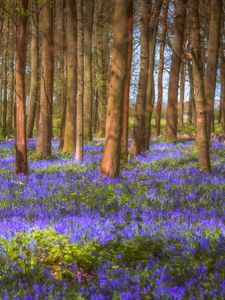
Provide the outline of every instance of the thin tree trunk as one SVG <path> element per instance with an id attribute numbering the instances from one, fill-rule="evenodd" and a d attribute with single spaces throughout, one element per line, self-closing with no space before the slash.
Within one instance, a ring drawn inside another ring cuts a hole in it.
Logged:
<path id="1" fill-rule="evenodd" d="M 97 133 L 98 137 L 105 137 L 106 114 L 107 102 L 107 98 L 109 78 L 110 51 L 109 42 L 110 44 L 110 35 L 109 28 L 105 27 L 109 25 L 107 25 L 108 19 L 110 19 L 110 12 L 108 9 L 107 1 L 103 0 L 97 0 L 95 6 L 95 11 L 96 11 L 95 15 L 96 21 L 94 39 L 95 48 L 96 56 L 96 77 L 95 79 L 97 87 L 96 91 L 98 95 L 97 99 L 98 103 L 97 105 L 98 109 L 97 113 L 98 115 L 98 120 Z"/>
<path id="2" fill-rule="evenodd" d="M 182 127 L 184 124 L 184 109 L 185 87 L 186 68 L 186 62 L 182 62 L 181 64 L 180 79 L 180 123 Z"/>
<path id="3" fill-rule="evenodd" d="M 102 163 L 101 166 L 101 172 L 102 176 L 117 177 L 119 176 L 120 160 L 122 125 L 123 106 L 124 96 L 124 90 L 126 77 L 128 46 L 128 19 L 132 9 L 131 0 L 124 1 L 122 0 L 116 0 L 116 4 L 114 14 L 114 30 L 113 45 L 112 60 L 110 81 L 108 101 L 107 110 L 106 133 L 104 150 Z"/>
<path id="4" fill-rule="evenodd" d="M 15 41 L 15 35 L 14 24 L 11 23 L 12 29 L 11 28 L 12 33 L 10 39 L 10 46 L 9 65 L 9 91 L 7 113 L 7 131 L 9 136 L 12 135 L 13 131 L 12 124 L 13 118 L 14 92 L 14 76 L 15 74 L 14 69 L 15 51 L 14 47 Z"/>
<path id="5" fill-rule="evenodd" d="M 83 160 L 83 105 L 84 83 L 84 75 L 83 68 L 84 66 L 83 55 L 84 54 L 83 49 L 83 0 L 77 0 L 76 5 L 77 3 L 77 59 L 77 111 L 76 122 L 77 120 L 76 127 L 76 153 L 75 157 L 77 162 L 82 162 Z"/>
<path id="6" fill-rule="evenodd" d="M 166 123 L 166 136 L 169 138 L 176 138 L 177 134 L 177 124 L 178 118 L 177 107 L 178 89 L 180 69 L 181 60 L 183 52 L 183 41 L 185 24 L 186 10 L 186 6 L 187 0 L 178 0 L 177 5 L 175 11 L 174 30 L 175 32 L 174 37 L 174 41 L 172 47 L 173 52 L 172 55 L 172 60 L 171 64 L 169 81 L 168 100 L 167 110 Z"/>
<path id="7" fill-rule="evenodd" d="M 8 75 L 9 49 L 9 35 L 10 31 L 9 29 L 10 21 L 8 18 L 6 33 L 6 39 L 5 50 L 3 54 L 3 67 L 4 73 L 3 98 L 3 122 L 2 127 L 3 125 L 3 131 L 2 131 L 4 139 L 5 138 L 7 137 L 7 107 L 8 89 Z"/>
<path id="8" fill-rule="evenodd" d="M 55 76 L 59 82 L 59 86 L 57 91 L 58 105 L 60 105 L 60 142 L 59 149 L 63 150 L 64 140 L 65 129 L 66 117 L 66 111 L 67 105 L 66 107 L 67 95 L 67 60 L 66 37 L 66 4 L 66 0 L 63 0 L 63 4 L 60 0 L 58 0 L 57 13 L 56 17 L 59 21 L 56 20 L 57 27 L 60 28 L 60 33 L 57 34 L 58 48 L 57 55 L 58 53 L 58 65 L 56 60 L 58 74 L 56 75 Z M 57 17 L 59 15 L 61 17 Z M 76 26 L 76 24 L 73 25 Z"/>
<path id="9" fill-rule="evenodd" d="M 212 0 L 211 7 L 211 12 L 209 30 L 209 36 L 207 56 L 207 62 L 205 78 L 205 93 L 207 108 L 207 129 L 209 139 L 212 128 L 212 124 L 214 111 L 214 102 L 216 83 L 217 64 L 218 60 L 219 47 L 220 39 L 221 17 L 222 13 L 223 1 L 221 0 Z"/>
<path id="10" fill-rule="evenodd" d="M 150 139 L 151 135 L 151 125 L 152 115 L 154 104 L 154 95 L 155 97 L 154 88 L 154 75 L 155 57 L 156 37 L 157 35 L 159 18 L 162 4 L 163 1 L 156 1 L 152 9 L 152 14 L 150 22 L 150 28 L 149 49 L 149 67 L 148 74 L 147 93 L 146 97 L 145 116 L 145 125 L 144 148 L 145 150 L 149 150 Z"/>
<path id="11" fill-rule="evenodd" d="M 64 132 L 65 123 L 63 123 L 65 118 L 66 88 L 66 71 L 65 62 L 66 58 L 65 51 L 65 13 L 64 13 L 66 5 L 66 0 L 55 0 L 55 4 L 54 27 L 55 28 L 54 33 L 54 43 L 55 55 L 54 63 L 55 67 L 54 72 L 54 94 L 56 111 L 60 117 L 61 124 L 60 129 Z M 61 143 L 60 147 L 62 150 L 63 142 L 63 136 L 61 136 Z"/>
<path id="12" fill-rule="evenodd" d="M 38 14 L 37 7 L 34 7 L 35 9 L 34 15 L 32 15 L 31 20 L 31 50 L 30 48 L 31 54 L 30 52 L 31 58 L 31 75 L 30 90 L 28 107 L 27 128 L 27 136 L 28 138 L 32 138 L 33 134 L 33 130 L 34 126 L 36 109 L 36 105 L 38 101 L 38 89 L 39 85 L 38 82 L 39 78 L 38 74 L 39 56 L 39 44 L 38 31 L 39 33 L 38 24 L 39 24 L 38 19 Z"/>
<path id="13" fill-rule="evenodd" d="M 199 0 L 190 0 L 190 11 L 192 24 L 191 28 L 192 30 L 191 34 L 192 36 L 192 49 L 191 49 L 193 64 L 193 71 L 194 87 L 196 107 L 196 115 L 197 137 L 198 148 L 199 162 L 199 166 L 200 170 L 210 172 L 211 170 L 210 158 L 209 147 L 209 141 L 207 133 L 206 110 L 206 103 L 204 87 L 204 83 L 203 64 L 201 54 L 200 28 L 199 19 Z"/>
<path id="14" fill-rule="evenodd" d="M 221 121 L 222 133 L 225 134 L 225 57 L 224 52 L 225 54 L 225 49 L 224 44 L 221 43 L 220 49 L 221 63 Z"/>
<path id="15" fill-rule="evenodd" d="M 135 155 L 137 155 L 144 151 L 144 140 L 145 118 L 145 110 L 147 91 L 148 78 L 149 58 L 149 30 L 150 16 L 151 6 L 148 0 L 141 0 L 141 10 L 140 14 L 141 14 L 140 18 L 141 28 L 141 43 L 140 64 L 140 68 L 138 88 L 138 93 L 136 103 L 135 114 L 135 118 L 133 132 L 133 139 L 132 143 L 131 152 Z"/>
<path id="16" fill-rule="evenodd" d="M 17 38 L 16 66 L 16 155 L 15 172 L 16 174 L 20 173 L 27 174 L 28 170 L 27 159 L 26 130 L 26 121 L 25 100 L 26 102 L 25 93 L 25 77 L 26 55 L 26 40 L 27 18 L 26 14 L 19 17 L 19 24 Z M 26 12 L 28 9 L 28 0 L 20 0 L 20 4 L 22 9 Z"/>
<path id="17" fill-rule="evenodd" d="M 158 136 L 160 135 L 161 127 L 161 116 L 163 97 L 163 81 L 164 61 L 164 54 L 166 38 L 167 30 L 167 20 L 168 14 L 169 0 L 165 0 L 163 6 L 163 13 L 162 26 L 162 30 L 160 40 L 160 53 L 159 64 L 158 83 L 158 96 L 156 108 L 156 121 L 155 119 L 156 125 L 156 135 Z"/>
<path id="18" fill-rule="evenodd" d="M 1 58 L 3 57 L 3 36 L 4 18 L 4 12 L 3 8 L 0 7 L 0 54 Z M 3 72 L 0 72 L 0 128 L 2 128 L 3 107 L 2 106 L 2 97 L 3 79 Z M 2 58 L 1 60 L 1 69 L 3 69 L 3 64 Z"/>
<path id="19" fill-rule="evenodd" d="M 130 85 L 131 78 L 132 64 L 133 44 L 133 0 L 130 0 L 131 4 L 130 3 L 131 7 L 129 11 L 131 13 L 128 17 L 128 46 L 127 67 L 127 73 L 125 83 L 124 93 L 123 110 L 123 120 L 121 143 L 121 159 L 125 162 L 127 162 L 128 156 L 128 139 L 129 119 L 129 105 Z"/>
<path id="20" fill-rule="evenodd" d="M 93 98 L 92 75 L 92 40 L 93 22 L 94 4 L 94 0 L 85 0 L 84 3 L 84 138 L 87 140 L 92 141 L 92 116 Z"/>
<path id="21" fill-rule="evenodd" d="M 64 138 L 62 152 L 75 152 L 76 140 L 76 91 L 77 87 L 76 62 L 77 53 L 76 52 L 77 45 L 76 44 L 76 9 L 75 4 L 73 0 L 66 0 L 66 47 L 66 60 L 67 68 L 66 66 L 67 72 L 67 89 L 66 114 L 65 123 Z"/>
<path id="22" fill-rule="evenodd" d="M 194 90 L 193 77 L 192 70 L 192 66 L 190 62 L 188 62 L 188 66 L 189 80 L 190 91 L 189 94 L 188 111 L 188 124 L 190 124 L 190 125 L 194 123 L 195 125 L 195 107 Z"/>
<path id="23" fill-rule="evenodd" d="M 54 67 L 53 50 L 53 9 L 51 5 L 45 4 L 42 9 L 40 17 L 40 27 L 41 49 L 41 77 L 40 100 L 40 112 L 38 129 L 37 144 L 36 150 L 37 154 L 43 157 L 51 156 L 51 150 L 52 128 L 52 110 L 53 88 L 53 71 Z"/>

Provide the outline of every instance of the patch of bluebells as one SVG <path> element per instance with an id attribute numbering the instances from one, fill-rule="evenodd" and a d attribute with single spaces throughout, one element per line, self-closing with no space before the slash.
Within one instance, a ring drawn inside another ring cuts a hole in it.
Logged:
<path id="1" fill-rule="evenodd" d="M 0 157 L 0 237 L 9 242 L 14 238 L 17 232 L 31 233 L 40 230 L 52 228 L 55 232 L 69 237 L 69 243 L 80 245 L 91 242 L 99 243 L 103 249 L 115 242 L 119 250 L 114 260 L 109 258 L 100 262 L 92 272 L 88 281 L 79 276 L 75 265 L 73 273 L 77 275 L 70 279 L 56 279 L 46 266 L 42 271 L 42 277 L 34 267 L 31 278 L 24 279 L 24 275 L 10 261 L 6 273 L 0 274 L 0 299 L 71 299 L 80 295 L 87 299 L 165 299 L 214 299 L 225 299 L 225 275 L 223 269 L 225 258 L 225 155 L 224 145 L 215 141 L 212 146 L 212 160 L 215 165 L 212 174 L 201 173 L 197 168 L 197 160 L 191 149 L 193 142 L 168 143 L 152 141 L 150 150 L 143 154 L 129 159 L 129 163 L 122 168 L 120 179 L 101 178 L 99 168 L 102 152 L 102 144 L 85 145 L 85 159 L 82 165 L 76 164 L 74 157 L 61 154 L 58 150 L 59 142 L 55 139 L 52 144 L 54 156 L 52 159 L 33 160 L 29 162 L 29 176 L 16 176 L 12 174 L 14 159 L 12 152 L 14 141 L 0 142 L 0 148 L 8 151 L 8 156 Z M 144 254 L 146 241 L 151 241 L 154 249 Z M 139 254 L 133 255 L 136 240 L 143 244 L 143 248 L 138 248 Z M 36 141 L 31 139 L 28 143 L 29 149 L 34 149 Z M 4 258 L 4 251 L 0 248 L 0 263 Z M 30 250 L 35 251 L 35 244 L 30 243 Z M 137 256 L 145 257 L 139 261 Z"/>

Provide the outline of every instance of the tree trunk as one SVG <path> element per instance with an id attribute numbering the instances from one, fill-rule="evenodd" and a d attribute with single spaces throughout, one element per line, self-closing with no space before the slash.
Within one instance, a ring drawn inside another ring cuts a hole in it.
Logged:
<path id="1" fill-rule="evenodd" d="M 11 31 L 12 33 L 10 37 L 10 45 L 9 64 L 9 90 L 7 112 L 7 131 L 9 136 L 12 135 L 13 131 L 12 123 L 13 119 L 13 115 L 14 95 L 14 76 L 15 74 L 14 69 L 15 51 L 14 47 L 15 41 L 15 30 L 14 25 L 11 21 Z"/>
<path id="2" fill-rule="evenodd" d="M 205 78 L 205 93 L 207 109 L 207 129 L 209 139 L 212 128 L 212 125 L 214 109 L 214 102 L 216 83 L 217 64 L 218 60 L 219 47 L 220 39 L 221 17 L 222 13 L 223 1 L 221 0 L 212 0 L 211 7 L 211 12 L 209 30 L 209 36 L 207 56 L 207 62 Z"/>
<path id="3" fill-rule="evenodd" d="M 108 102 L 107 109 L 106 130 L 105 143 L 102 163 L 101 166 L 101 172 L 102 176 L 117 177 L 119 176 L 120 160 L 122 125 L 124 90 L 126 77 L 128 46 L 128 20 L 132 10 L 131 0 L 123 1 L 125 0 L 116 0 L 116 4 L 114 14 L 114 30 L 113 45 L 112 60 L 110 80 Z"/>
<path id="4" fill-rule="evenodd" d="M 26 99 L 25 94 L 25 77 L 26 55 L 26 40 L 27 18 L 26 14 L 19 17 L 19 22 L 17 38 L 16 64 L 16 155 L 15 172 L 16 174 L 20 173 L 27 174 L 28 170 L 27 159 L 26 130 L 26 118 L 25 103 Z M 20 0 L 21 9 L 26 12 L 28 9 L 28 0 Z"/>
<path id="5" fill-rule="evenodd" d="M 223 43 L 222 42 L 220 47 L 221 65 L 221 121 L 222 133 L 225 134 L 225 57 L 224 52 L 225 54 L 225 48 Z"/>
<path id="6" fill-rule="evenodd" d="M 135 114 L 135 118 L 133 132 L 133 138 L 131 151 L 134 155 L 138 155 L 145 149 L 144 144 L 145 115 L 145 110 L 147 91 L 148 76 L 149 60 L 149 31 L 150 15 L 151 7 L 148 0 L 141 0 L 141 14 L 140 18 L 141 28 L 141 45 L 140 64 L 140 68 L 138 88 L 138 93 L 136 103 Z"/>
<path id="7" fill-rule="evenodd" d="M 3 128 L 2 133 L 4 138 L 8 137 L 7 136 L 7 109 L 8 87 L 8 75 L 9 49 L 9 36 L 10 32 L 9 28 L 10 23 L 10 19 L 8 19 L 8 21 L 6 25 L 7 27 L 6 31 L 6 35 L 5 48 L 3 52 L 3 70 L 4 74 L 3 97 L 3 125 L 2 123 Z"/>
<path id="8" fill-rule="evenodd" d="M 4 17 L 4 12 L 3 8 L 0 7 L 0 56 L 3 57 L 3 33 Z M 2 111 L 3 113 L 2 104 L 2 95 L 3 79 L 3 75 L 1 71 L 0 73 L 0 128 L 2 128 L 2 115 L 3 117 Z M 2 60 L 1 62 L 1 68 L 3 67 Z"/>
<path id="9" fill-rule="evenodd" d="M 76 90 L 77 86 L 76 79 L 77 81 L 76 74 L 76 55 L 77 57 L 76 48 L 77 48 L 76 41 L 76 11 L 75 4 L 73 0 L 66 0 L 66 60 L 67 68 L 66 66 L 67 72 L 67 85 L 66 116 L 65 123 L 64 138 L 62 152 L 75 152 L 76 141 L 75 136 L 76 138 Z"/>
<path id="10" fill-rule="evenodd" d="M 34 7 L 35 11 L 34 13 L 31 17 L 31 47 L 30 51 L 31 61 L 31 71 L 30 88 L 29 101 L 28 105 L 27 124 L 27 136 L 28 138 L 32 138 L 35 119 L 36 105 L 38 101 L 38 91 L 39 83 L 38 85 L 39 78 L 38 74 L 39 56 L 39 40 L 38 36 L 39 32 L 38 27 L 39 22 L 38 21 L 38 14 L 37 7 L 38 6 Z"/>
<path id="11" fill-rule="evenodd" d="M 55 73 L 55 77 L 57 85 L 57 89 L 54 90 L 56 95 L 57 113 L 59 109 L 60 123 L 60 141 L 59 150 L 63 150 L 65 130 L 66 116 L 66 112 L 67 90 L 67 62 L 66 35 L 66 0 L 57 0 L 56 4 L 55 21 L 57 33 L 55 37 L 55 41 L 57 45 L 55 52 L 58 59 L 55 58 L 55 66 L 56 70 Z M 76 26 L 76 24 L 73 25 Z"/>
<path id="12" fill-rule="evenodd" d="M 155 97 L 154 88 L 154 75 L 155 57 L 156 37 L 157 35 L 159 18 L 162 4 L 163 1 L 157 1 L 154 5 L 152 10 L 152 14 L 150 22 L 150 28 L 149 49 L 149 67 L 148 74 L 147 93 L 146 98 L 145 115 L 144 146 L 144 150 L 149 150 L 149 146 L 151 134 L 151 125 L 152 115 L 154 104 L 154 95 Z"/>
<path id="13" fill-rule="evenodd" d="M 190 62 L 188 62 L 188 65 L 189 81 L 190 90 L 189 94 L 188 111 L 188 122 L 190 125 L 194 123 L 195 124 L 196 124 L 195 119 L 195 107 L 194 90 L 193 75 L 192 66 Z"/>
<path id="14" fill-rule="evenodd" d="M 41 49 L 41 77 L 40 100 L 40 112 L 38 129 L 37 144 L 36 153 L 42 157 L 47 157 L 51 156 L 51 150 L 52 128 L 52 110 L 53 88 L 53 72 L 54 66 L 53 51 L 53 9 L 51 5 L 45 4 L 42 9 L 40 17 L 40 27 Z"/>
<path id="15" fill-rule="evenodd" d="M 181 60 L 183 52 L 183 41 L 185 24 L 186 8 L 186 0 L 178 0 L 177 5 L 175 11 L 174 30 L 175 32 L 174 37 L 174 41 L 172 47 L 172 60 L 171 64 L 169 80 L 168 101 L 167 109 L 166 124 L 166 134 L 167 138 L 171 138 L 172 139 L 176 138 L 177 134 L 177 119 L 178 121 L 177 107 L 178 89 L 180 69 Z"/>
<path id="16" fill-rule="evenodd" d="M 184 124 L 184 109 L 185 87 L 186 68 L 186 62 L 182 62 L 181 64 L 180 79 L 180 123 L 182 127 Z"/>
<path id="17" fill-rule="evenodd" d="M 167 20 L 168 14 L 169 0 L 166 0 L 163 5 L 163 13 L 162 26 L 162 30 L 160 40 L 160 53 L 159 64 L 158 83 L 158 96 L 156 108 L 156 118 L 155 123 L 156 121 L 156 135 L 158 136 L 160 135 L 161 127 L 161 114 L 163 98 L 163 81 L 164 61 L 164 54 L 166 38 L 167 30 Z"/>
<path id="18" fill-rule="evenodd" d="M 127 67 L 127 72 L 126 76 L 124 92 L 123 111 L 123 120 L 121 143 L 121 159 L 125 162 L 127 162 L 128 156 L 128 139 L 129 119 L 129 104 L 130 86 L 132 67 L 132 63 L 133 43 L 133 0 L 130 0 L 131 3 L 130 14 L 128 17 L 128 46 Z"/>
<path id="19" fill-rule="evenodd" d="M 77 0 L 76 5 L 77 3 L 77 59 L 77 111 L 76 122 L 77 120 L 76 127 L 76 153 L 75 157 L 77 162 L 82 162 L 83 160 L 83 104 L 84 84 L 84 74 L 83 70 L 84 64 L 83 58 L 84 59 L 83 53 L 84 55 L 83 46 L 83 37 L 84 39 L 83 30 L 83 0 Z"/>
<path id="20" fill-rule="evenodd" d="M 197 137 L 198 148 L 199 162 L 199 166 L 200 170 L 210 172 L 211 170 L 210 158 L 209 149 L 209 141 L 207 133 L 206 110 L 206 103 L 204 87 L 204 83 L 203 64 L 201 54 L 200 26 L 199 21 L 199 0 L 190 0 L 190 10 L 192 25 L 191 27 L 192 31 L 191 33 L 192 37 L 192 49 L 191 49 L 193 64 L 193 74 L 194 86 L 196 109 L 196 115 Z"/>
<path id="21" fill-rule="evenodd" d="M 98 120 L 97 133 L 98 137 L 104 137 L 105 135 L 106 116 L 107 98 L 109 78 L 110 51 L 110 32 L 109 23 L 108 19 L 111 19 L 110 11 L 108 9 L 108 2 L 103 0 L 98 0 L 100 1 L 96 1 L 95 8 L 95 21 L 96 25 L 94 37 L 95 50 L 96 60 L 96 77 L 95 79 L 97 87 L 96 91 L 97 93 Z"/>
<path id="22" fill-rule="evenodd" d="M 94 0 L 85 0 L 84 3 L 84 138 L 87 140 L 92 141 L 92 111 L 93 103 L 92 76 L 92 38 L 93 22 L 94 4 Z"/>

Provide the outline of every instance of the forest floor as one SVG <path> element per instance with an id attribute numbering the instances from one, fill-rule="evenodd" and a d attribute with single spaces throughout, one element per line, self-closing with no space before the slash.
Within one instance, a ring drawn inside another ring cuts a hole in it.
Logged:
<path id="1" fill-rule="evenodd" d="M 100 178 L 100 164 L 102 152 L 102 143 L 85 144 L 85 159 L 83 164 L 77 165 L 72 155 L 63 155 L 58 150 L 58 140 L 53 140 L 53 158 L 46 160 L 37 160 L 35 154 L 35 139 L 28 142 L 29 150 L 29 173 L 27 177 L 13 175 L 14 151 L 14 141 L 0 142 L 0 299 L 225 299 L 225 146 L 219 142 L 213 142 L 211 149 L 213 172 L 208 175 L 200 172 L 197 168 L 197 156 L 193 149 L 193 141 L 166 142 L 161 140 L 153 140 L 149 151 L 139 156 L 130 158 L 128 163 L 122 165 L 120 178 L 112 180 Z"/>

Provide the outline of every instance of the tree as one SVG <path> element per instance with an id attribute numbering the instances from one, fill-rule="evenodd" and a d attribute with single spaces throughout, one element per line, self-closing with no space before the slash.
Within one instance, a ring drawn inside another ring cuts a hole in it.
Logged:
<path id="1" fill-rule="evenodd" d="M 6 38 L 5 39 L 5 48 L 3 52 L 3 121 L 2 126 L 3 128 L 2 133 L 4 138 L 8 137 L 7 136 L 7 114 L 8 100 L 8 72 L 9 52 L 9 40 L 10 32 L 9 28 L 10 20 L 9 16 L 6 15 L 7 19 L 7 23 L 5 23 L 6 28 L 5 29 Z"/>
<path id="2" fill-rule="evenodd" d="M 132 1 L 130 0 L 125 1 L 121 0 L 116 0 L 114 14 L 114 28 L 113 45 L 112 60 L 110 80 L 107 110 L 105 143 L 103 157 L 101 167 L 101 172 L 102 176 L 117 177 L 119 176 L 120 160 L 122 125 L 123 105 L 127 63 L 128 45 L 128 21 L 132 6 Z"/>
<path id="3" fill-rule="evenodd" d="M 54 14 L 54 73 L 54 106 L 55 114 L 60 117 L 59 125 L 60 122 L 60 142 L 59 149 L 62 150 L 64 142 L 64 137 L 66 114 L 66 101 L 67 97 L 66 92 L 67 79 L 66 56 L 66 13 L 65 14 L 66 6 L 66 0 L 55 0 L 54 9 L 55 7 Z"/>
<path id="4" fill-rule="evenodd" d="M 76 63 L 77 54 L 76 47 L 77 49 L 76 38 L 76 9 L 75 4 L 73 0 L 66 0 L 66 68 L 67 76 L 66 109 L 65 125 L 63 143 L 62 152 L 74 152 L 76 144 L 76 100 L 77 78 L 76 69 L 77 61 Z"/>
<path id="5" fill-rule="evenodd" d="M 200 170 L 210 172 L 211 170 L 210 158 L 209 149 L 209 140 L 207 134 L 206 111 L 206 100 L 205 96 L 204 83 L 203 64 L 201 52 L 200 28 L 199 19 L 199 0 L 190 0 L 190 10 L 192 26 L 191 27 L 191 34 L 192 48 L 191 50 L 193 66 L 193 74 L 194 88 L 196 108 L 196 116 L 197 138 L 198 148 L 199 162 L 199 166 Z"/>
<path id="6" fill-rule="evenodd" d="M 154 3 L 154 4 L 150 21 L 150 26 L 149 47 L 149 66 L 148 73 L 147 92 L 146 96 L 145 115 L 145 120 L 144 141 L 144 150 L 149 150 L 149 146 L 151 133 L 151 122 L 154 103 L 155 92 L 154 89 L 154 75 L 155 57 L 156 37 L 157 35 L 159 18 L 162 4 L 163 0 L 159 0 Z"/>
<path id="7" fill-rule="evenodd" d="M 127 162 L 128 154 L 128 137 L 129 117 L 129 106 L 130 86 L 131 77 L 132 65 L 133 43 L 133 0 L 131 0 L 131 6 L 130 11 L 129 9 L 130 14 L 128 18 L 128 46 L 127 67 L 127 73 L 125 83 L 124 93 L 123 110 L 123 121 L 122 119 L 123 124 L 122 128 L 121 147 L 121 160 L 122 158 L 124 162 Z"/>
<path id="8" fill-rule="evenodd" d="M 207 108 L 207 128 L 208 136 L 210 139 L 210 133 L 211 133 L 213 117 L 214 109 L 214 102 L 216 83 L 217 64 L 219 51 L 220 35 L 221 22 L 222 8 L 223 0 L 211 0 L 211 11 L 209 29 L 209 35 L 207 55 L 207 60 L 205 78 L 204 87 L 205 85 L 205 93 Z"/>
<path id="9" fill-rule="evenodd" d="M 87 140 L 92 141 L 92 108 L 93 102 L 92 71 L 92 38 L 93 22 L 94 4 L 94 0 L 85 0 L 83 4 L 84 4 L 84 138 Z"/>
<path id="10" fill-rule="evenodd" d="M 185 93 L 185 85 L 186 69 L 186 62 L 184 61 L 181 63 L 180 78 L 180 123 L 183 127 L 184 123 L 184 109 Z M 184 56 L 183 59 L 184 60 Z"/>
<path id="11" fill-rule="evenodd" d="M 221 68 L 220 73 L 221 71 L 221 121 L 222 131 L 224 135 L 225 133 L 225 57 L 224 52 L 225 54 L 225 48 L 224 43 L 221 42 L 220 50 Z"/>
<path id="12" fill-rule="evenodd" d="M 16 153 L 15 172 L 16 174 L 21 173 L 25 174 L 28 172 L 27 157 L 26 132 L 26 123 L 25 100 L 25 76 L 26 54 L 26 38 L 27 20 L 28 0 L 20 0 L 20 4 L 21 14 L 19 17 L 19 21 L 17 37 L 16 63 Z"/>
<path id="13" fill-rule="evenodd" d="M 95 105 L 93 111 L 95 110 L 94 114 L 96 131 L 98 137 L 104 137 L 105 133 L 106 114 L 107 100 L 109 77 L 110 60 L 111 50 L 111 16 L 115 1 L 110 0 L 106 1 L 102 0 L 95 0 L 94 28 L 93 37 L 94 52 L 93 59 L 94 65 L 93 63 L 94 74 L 96 74 L 94 78 L 95 84 Z"/>
<path id="14" fill-rule="evenodd" d="M 76 129 L 76 151 L 75 155 L 77 163 L 78 162 L 82 162 L 83 160 L 83 105 L 84 83 L 84 74 L 83 69 L 84 65 L 83 56 L 83 6 L 83 0 L 77 0 L 76 4 L 77 10 L 77 102 Z"/>
<path id="15" fill-rule="evenodd" d="M 14 113 L 13 106 L 14 108 L 14 103 L 15 87 L 14 89 L 15 83 L 15 73 L 14 69 L 15 59 L 15 27 L 12 21 L 10 23 L 11 28 L 10 33 L 11 33 L 10 37 L 9 56 L 9 61 L 8 68 L 9 66 L 8 74 L 9 72 L 8 78 L 9 76 L 8 85 L 8 91 L 7 112 L 7 133 L 10 137 L 13 133 L 13 119 Z"/>
<path id="16" fill-rule="evenodd" d="M 182 52 L 183 46 L 183 42 L 185 23 L 186 10 L 186 6 L 187 0 L 178 0 L 176 6 L 175 12 L 174 27 L 173 25 L 174 31 L 174 39 L 172 47 L 172 58 L 170 72 L 169 80 L 168 99 L 167 111 L 166 122 L 166 136 L 169 138 L 176 138 L 177 132 L 177 127 L 178 115 L 177 111 L 178 93 L 178 89 L 180 69 L 181 62 L 183 51 Z"/>
<path id="17" fill-rule="evenodd" d="M 136 103 L 135 114 L 134 126 L 133 131 L 133 138 L 131 151 L 134 155 L 138 155 L 145 149 L 144 144 L 145 117 L 145 110 L 147 91 L 148 78 L 149 56 L 149 30 L 150 16 L 151 6 L 149 0 L 141 0 L 140 16 L 141 30 L 141 44 L 140 65 L 140 69 L 138 87 L 138 91 Z"/>
<path id="18" fill-rule="evenodd" d="M 53 8 L 51 4 L 45 3 L 41 9 L 40 22 L 41 53 L 41 76 L 40 99 L 40 112 L 38 129 L 37 144 L 36 150 L 37 154 L 43 157 L 51 156 L 51 150 L 52 128 L 52 111 L 53 89 L 53 70 L 54 66 L 53 53 Z"/>
<path id="19" fill-rule="evenodd" d="M 4 11 L 2 7 L 0 7 L 0 52 L 1 58 L 3 55 L 3 36 L 4 20 Z M 0 127 L 2 127 L 2 93 L 3 79 L 3 75 L 1 71 L 0 74 Z M 2 64 L 1 65 L 2 67 Z"/>
<path id="20" fill-rule="evenodd" d="M 189 82 L 190 90 L 189 94 L 188 111 L 188 123 L 191 124 L 196 124 L 196 117 L 195 106 L 194 89 L 193 77 L 192 66 L 191 62 L 189 60 L 188 65 Z"/>
<path id="21" fill-rule="evenodd" d="M 28 138 L 32 138 L 35 119 L 36 108 L 38 100 L 39 92 L 38 94 L 39 83 L 38 85 L 39 77 L 39 24 L 38 20 L 39 18 L 39 14 L 37 5 L 34 5 L 34 12 L 32 16 L 31 17 L 31 46 L 30 51 L 31 61 L 30 65 L 31 71 L 30 88 L 29 99 L 28 107 L 27 128 L 27 136 Z"/>
<path id="22" fill-rule="evenodd" d="M 164 61 L 164 55 L 166 38 L 167 28 L 168 9 L 169 5 L 169 0 L 165 0 L 163 4 L 163 11 L 162 26 L 162 30 L 160 38 L 160 54 L 159 63 L 158 82 L 158 96 L 156 108 L 156 135 L 158 136 L 160 135 L 161 127 L 161 116 L 163 97 L 163 81 Z"/>

